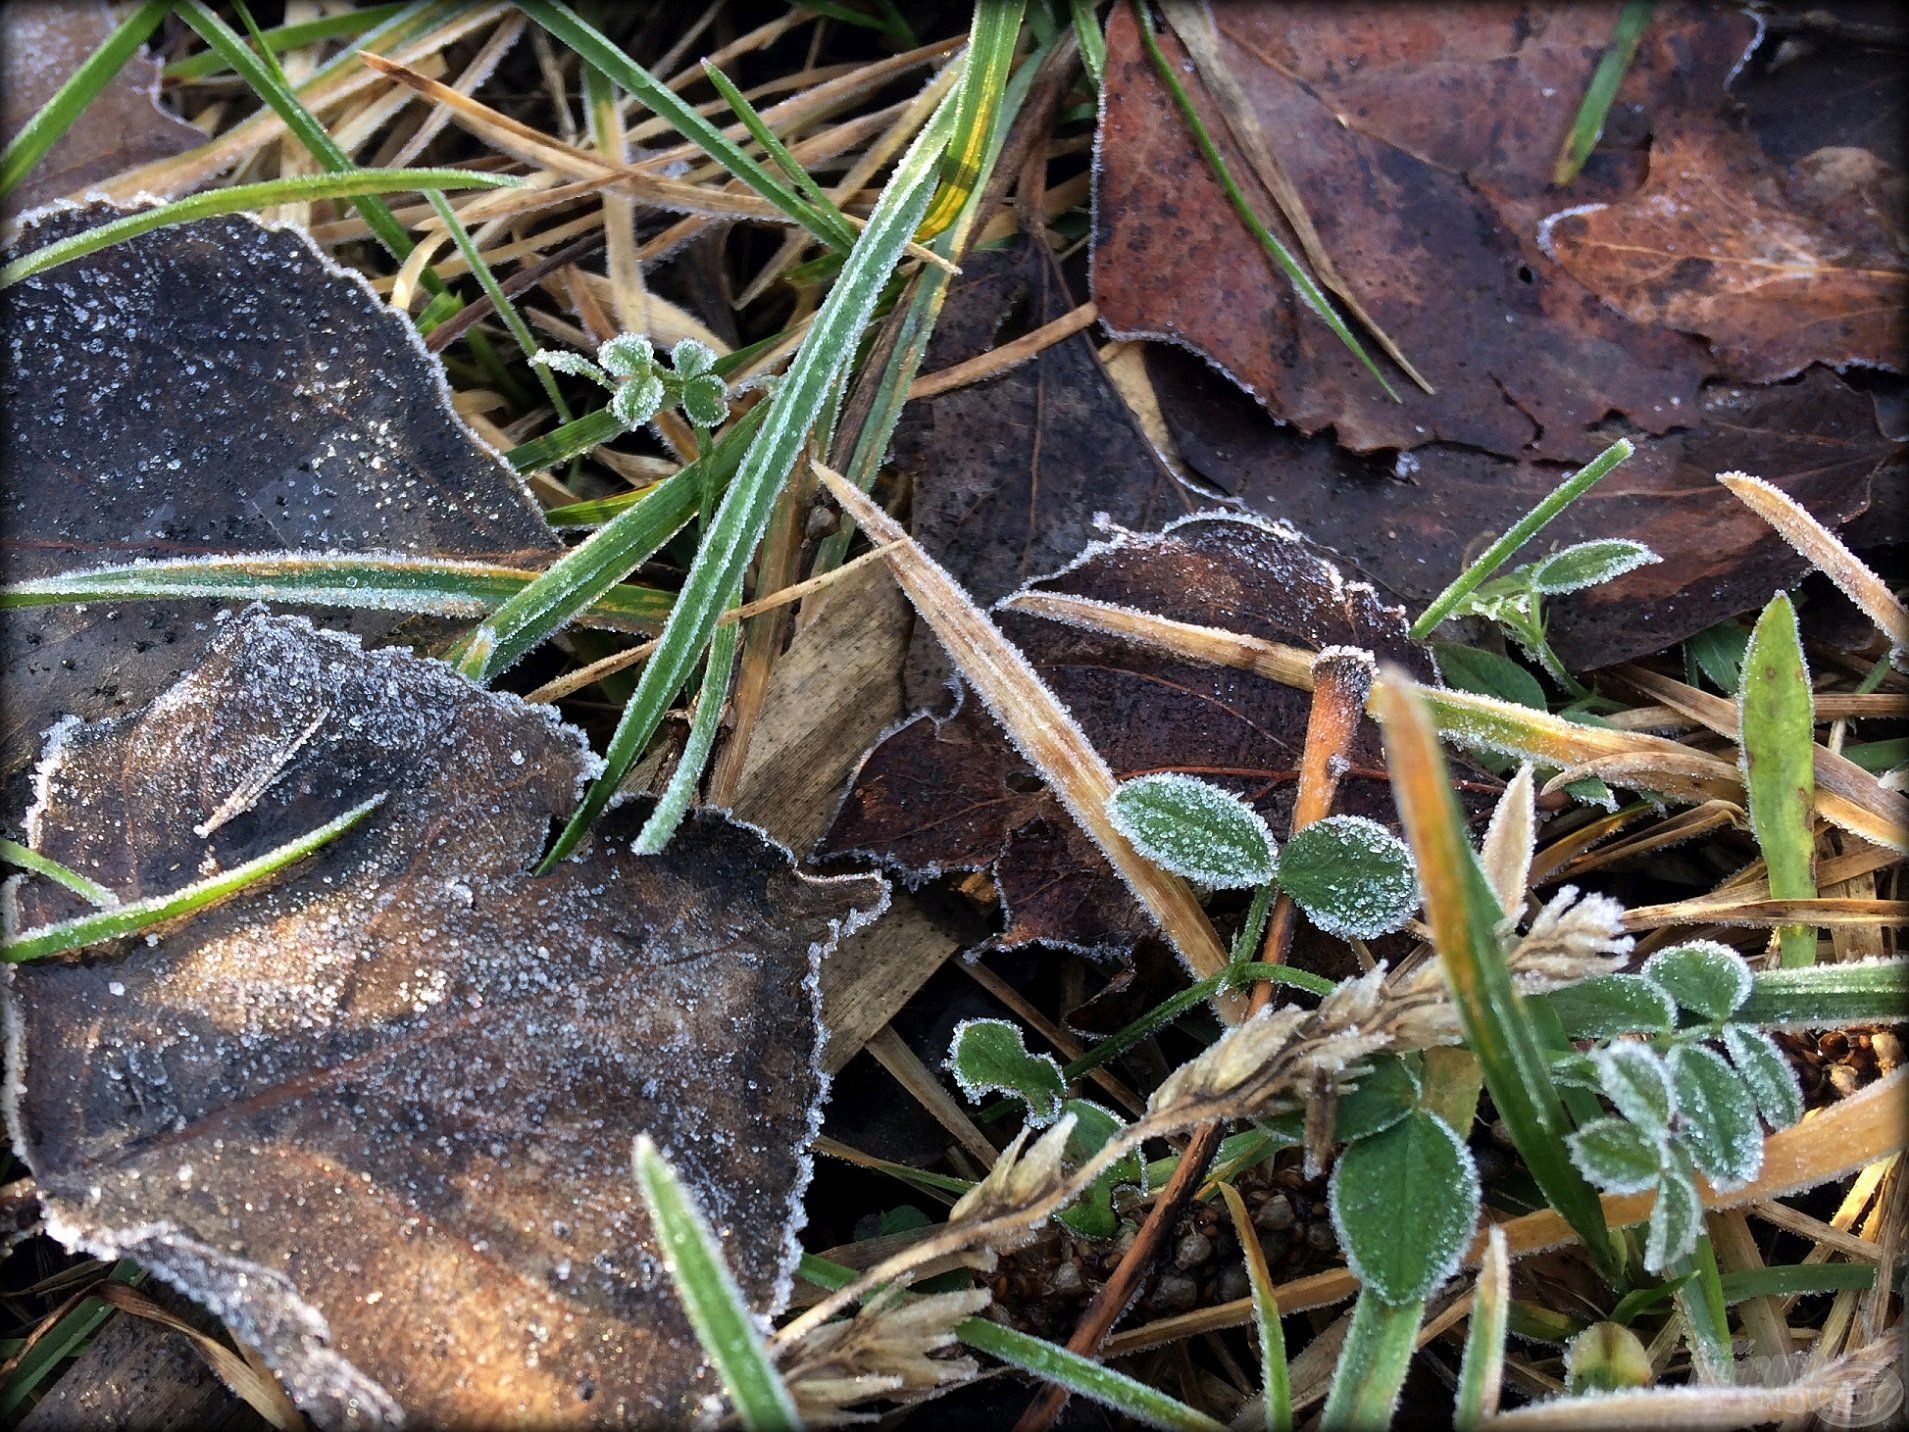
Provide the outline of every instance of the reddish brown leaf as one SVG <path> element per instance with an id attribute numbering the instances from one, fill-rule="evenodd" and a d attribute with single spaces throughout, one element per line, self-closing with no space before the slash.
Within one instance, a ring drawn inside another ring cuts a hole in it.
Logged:
<path id="1" fill-rule="evenodd" d="M 976 702 L 969 700 L 943 722 L 922 714 L 900 728 L 869 754 L 823 847 L 828 854 L 865 854 L 922 879 L 943 870 L 992 867 L 1009 919 L 1002 939 L 1125 948 L 1149 928 L 1124 888 Z M 1002 631 L 1022 649 L 1121 779 L 1171 769 L 1206 777 L 1249 798 L 1278 831 L 1287 828 L 1309 696 L 1244 673 L 1185 662 L 1117 640 L 1004 609 L 995 612 Z M 1230 516 L 1198 516 L 1153 535 L 1119 533 L 1034 590 L 1063 592 L 1313 648 L 1354 643 L 1423 673 L 1429 666 L 1408 639 L 1399 609 L 1369 585 L 1345 582 L 1325 551 L 1295 536 Z M 1346 810 L 1383 819 L 1392 813 L 1375 734 L 1368 724 L 1361 731 L 1341 802 Z"/>
<path id="2" fill-rule="evenodd" d="M 1640 437 L 1636 455 L 1546 529 L 1524 559 L 1586 538 L 1627 536 L 1647 543 L 1665 559 L 1616 581 L 1549 602 L 1554 644 L 1569 663 L 1584 670 L 1654 652 L 1718 621 L 1761 605 L 1772 590 L 1800 579 L 1806 565 L 1762 523 L 1749 521 L 1715 480 L 1715 472 L 1739 467 L 1765 476 L 1859 546 L 1893 539 L 1909 490 L 1909 452 L 1881 432 L 1872 401 L 1826 370 L 1814 368 L 1793 383 L 1764 388 L 1711 386 L 1688 416 L 1694 426 L 1657 438 Z M 1288 521 L 1419 607 L 1445 586 L 1483 543 L 1560 482 L 1567 466 L 1511 461 L 1455 445 L 1431 444 L 1390 462 L 1345 453 L 1323 438 L 1308 439 L 1280 427 L 1185 356 L 1160 352 L 1149 365 L 1177 446 L 1194 471 L 1268 517 Z"/>
<path id="3" fill-rule="evenodd" d="M 1342 445 L 1361 451 L 1449 440 L 1512 456 L 1529 450 L 1582 460 L 1599 445 L 1584 429 L 1615 411 L 1649 433 L 1666 431 L 1692 403 L 1707 363 L 1688 339 L 1620 321 L 1537 249 L 1535 220 L 1557 205 L 1534 203 L 1535 174 L 1549 167 L 1610 27 L 1587 7 L 1237 6 L 1216 12 L 1225 57 L 1335 262 L 1372 316 L 1438 391 L 1431 396 L 1406 386 L 1395 404 L 1293 291 L 1229 206 L 1141 45 L 1132 12 L 1122 6 L 1111 20 L 1096 196 L 1095 298 L 1110 329 L 1169 338 L 1200 351 L 1281 418 L 1310 433 L 1331 427 Z M 1752 27 L 1733 18 L 1684 24 L 1651 77 L 1674 93 L 1719 85 Z M 1181 73 L 1257 212 L 1278 232 L 1277 213 L 1191 72 Z M 1593 182 L 1622 189 L 1622 162 L 1594 171 Z M 1160 43 L 1176 64 L 1184 55 L 1170 33 Z"/>
<path id="4" fill-rule="evenodd" d="M 480 691 L 440 664 L 313 630 L 301 620 L 250 615 L 220 629 L 200 667 L 135 716 L 61 730 L 41 767 L 34 845 L 128 898 L 163 891 L 255 855 L 379 792 L 386 801 L 367 821 L 280 880 L 159 934 L 77 959 L 14 967 L 9 976 L 10 1122 L 58 1238 L 100 1255 L 130 1257 L 205 1303 L 266 1356 L 300 1403 L 326 1425 L 683 1424 L 712 1382 L 664 1270 L 628 1166 L 634 1135 L 647 1130 L 693 1185 L 753 1306 L 774 1307 L 786 1295 L 819 1095 L 816 963 L 838 934 L 880 908 L 875 879 L 806 880 L 776 846 L 712 813 L 691 817 L 662 856 L 628 854 L 648 802 L 638 799 L 597 826 L 590 849 L 543 879 L 530 877 L 551 820 L 569 813 L 592 761 L 580 733 L 514 698 Z M 21 901 L 28 923 L 72 913 L 72 896 L 36 880 Z M 220 822 L 232 791 L 263 785 L 252 805 Z"/>
<path id="5" fill-rule="evenodd" d="M 205 134 L 168 112 L 158 100 L 159 64 L 142 52 L 133 56 L 3 203 L 7 218 L 58 197 L 79 193 L 126 169 L 175 155 L 205 142 Z M 0 146 L 8 142 L 115 29 L 113 12 L 100 0 L 16 0 L 0 7 Z"/>
<path id="6" fill-rule="evenodd" d="M 408 322 L 296 232 L 233 216 L 157 231 L 0 291 L 0 323 L 10 346 L 0 381 L 0 440 L 8 487 L 0 533 L 0 569 L 11 582 L 135 560 L 283 550 L 377 552 L 538 561 L 557 544 L 516 478 L 453 414 L 437 361 L 424 352 Z M 0 738 L 0 771 L 13 777 L 33 761 L 44 728 L 66 713 L 93 721 L 142 704 L 197 661 L 220 603 L 200 600 L 0 612 L 0 652 L 10 683 Z M 32 226 L 22 246 L 30 250 L 112 213 L 99 207 L 49 214 Z M 363 612 L 336 623 L 370 637 L 391 633 L 399 618 Z"/>
<path id="7" fill-rule="evenodd" d="M 1541 235 L 1548 251 L 1572 275 L 1629 318 L 1703 336 L 1734 377 L 1763 383 L 1791 376 L 1813 361 L 1901 368 L 1909 335 L 1909 265 L 1904 256 L 1905 176 L 1867 150 L 1844 145 L 1822 147 L 1783 169 L 1747 137 L 1713 126 L 1680 125 L 1660 133 L 1652 151 L 1648 181 L 1639 191 L 1615 203 L 1565 211 L 1548 221 Z"/>

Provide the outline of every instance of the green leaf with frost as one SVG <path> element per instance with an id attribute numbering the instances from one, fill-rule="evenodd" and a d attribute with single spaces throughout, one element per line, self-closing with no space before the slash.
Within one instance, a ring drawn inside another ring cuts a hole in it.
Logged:
<path id="1" fill-rule="evenodd" d="M 962 1022 L 953 1033 L 946 1065 L 967 1098 L 977 1103 L 996 1093 L 1018 1098 L 1027 1106 L 1028 1123 L 1041 1128 L 1059 1118 L 1066 1083 L 1059 1064 L 1049 1055 L 1030 1052 L 1025 1045 L 1023 1032 L 1018 1025 L 1002 1019 L 975 1019 Z"/>
<path id="2" fill-rule="evenodd" d="M 1401 928 L 1418 906 L 1420 896 L 1415 865 L 1405 843 L 1376 821 L 1357 816 L 1335 814 L 1295 832 L 1281 857 L 1277 877 L 1280 886 L 1303 908 L 1314 924 L 1328 933 L 1350 938 L 1371 938 Z"/>
<path id="3" fill-rule="evenodd" d="M 1643 975 L 1666 991 L 1681 1006 L 1709 1020 L 1725 1020 L 1743 1004 L 1752 990 L 1752 972 L 1738 952 L 1717 942 L 1701 940 L 1657 952 L 1643 966 Z"/>
<path id="4" fill-rule="evenodd" d="M 1278 851 L 1265 820 L 1242 799 L 1206 781 L 1176 773 L 1156 773 L 1122 783 L 1108 801 L 1108 815 L 1114 826 L 1141 854 L 1165 870 L 1202 885 L 1218 889 L 1241 888 L 1264 884 L 1273 878 Z"/>

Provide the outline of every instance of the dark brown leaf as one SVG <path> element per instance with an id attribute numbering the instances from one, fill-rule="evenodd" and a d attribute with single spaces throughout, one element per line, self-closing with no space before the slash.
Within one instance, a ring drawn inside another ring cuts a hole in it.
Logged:
<path id="1" fill-rule="evenodd" d="M 992 867 L 1009 919 L 1002 939 L 1124 949 L 1149 928 L 1127 891 L 978 704 L 969 699 L 944 721 L 918 715 L 869 754 L 823 847 L 828 854 L 866 854 L 920 879 L 946 870 Z M 1004 609 L 995 614 L 1005 634 L 1025 652 L 1121 779 L 1171 769 L 1208 778 L 1250 799 L 1278 832 L 1287 828 L 1310 697 L 1251 675 L 1188 663 L 1120 641 Z M 1400 611 L 1370 585 L 1345 582 L 1324 549 L 1259 523 L 1229 516 L 1197 516 L 1155 535 L 1120 533 L 1033 590 L 1063 592 L 1316 649 L 1333 644 L 1356 644 L 1423 674 L 1428 664 L 1407 637 Z M 1340 804 L 1348 811 L 1386 820 L 1392 814 L 1375 732 L 1367 723 L 1359 735 Z"/>
<path id="2" fill-rule="evenodd" d="M 1893 540 L 1880 515 L 1898 508 L 1909 485 L 1909 450 L 1881 433 L 1872 401 L 1826 370 L 1814 368 L 1792 383 L 1767 387 L 1711 386 L 1686 418 L 1693 426 L 1658 438 L 1640 437 L 1636 455 L 1544 530 L 1522 560 L 1582 539 L 1625 536 L 1644 542 L 1665 559 L 1610 584 L 1549 601 L 1554 645 L 1570 664 L 1584 670 L 1651 653 L 1735 614 L 1761 606 L 1771 591 L 1801 578 L 1806 564 L 1762 523 L 1748 520 L 1713 478 L 1735 467 L 1763 475 L 1858 541 Z M 1324 438 L 1307 439 L 1277 425 L 1186 357 L 1161 351 L 1150 358 L 1150 371 L 1179 450 L 1194 471 L 1267 517 L 1284 521 L 1341 552 L 1357 567 L 1420 607 L 1453 579 L 1483 544 L 1560 482 L 1569 469 L 1559 464 L 1511 461 L 1455 445 L 1432 444 L 1388 462 L 1342 452 Z"/>
<path id="3" fill-rule="evenodd" d="M 1092 536 L 1099 514 L 1134 530 L 1152 530 L 1194 509 L 1193 497 L 1162 463 L 1102 367 L 1089 330 L 1047 347 L 1033 359 L 978 383 L 909 404 L 899 425 L 889 463 L 916 480 L 911 532 L 980 604 L 986 605 L 1070 560 Z M 1007 249 L 980 252 L 966 261 L 951 290 L 923 365 L 930 373 L 976 357 L 1011 339 L 1010 323 L 1024 331 L 1060 318 L 1074 306 L 1047 248 L 1022 241 Z M 923 634 L 933 658 L 913 661 L 908 694 L 918 705 L 934 702 L 946 668 L 933 641 Z"/>
<path id="4" fill-rule="evenodd" d="M 1702 336 L 1708 340 L 1731 377 L 1765 383 L 1794 375 L 1812 361 L 1902 369 L 1909 330 L 1909 261 L 1904 261 L 1906 177 L 1868 150 L 1847 145 L 1824 146 L 1782 168 L 1746 136 L 1714 126 L 1680 125 L 1661 132 L 1653 147 L 1648 180 L 1639 191 L 1613 204 L 1568 210 L 1547 221 L 1541 238 L 1562 267 L 1628 318 Z"/>
<path id="5" fill-rule="evenodd" d="M 0 291 L 0 320 L 9 348 L 0 384 L 0 451 L 6 490 L 0 564 L 8 581 L 136 560 L 297 549 L 538 560 L 557 544 L 516 478 L 453 414 L 437 362 L 423 350 L 407 320 L 378 301 L 362 281 L 331 264 L 300 233 L 233 216 L 157 231 Z M 0 614 L 0 651 L 9 679 L 0 744 L 0 770 L 12 778 L 33 761 L 44 728 L 66 713 L 92 721 L 144 703 L 198 660 L 220 602 L 198 601 L 37 608 Z M 111 215 L 99 207 L 50 214 L 30 228 L 27 250 Z M 369 637 L 390 633 L 398 618 L 369 612 L 338 623 Z"/>
<path id="6" fill-rule="evenodd" d="M 168 112 L 158 100 L 159 64 L 142 52 L 133 56 L 6 199 L 2 212 L 9 217 L 56 198 L 79 193 L 121 171 L 178 154 L 205 142 L 205 134 Z M 0 8 L 0 145 L 7 144 L 115 28 L 115 18 L 103 0 L 12 0 Z"/>
<path id="7" fill-rule="evenodd" d="M 1280 418 L 1309 433 L 1329 428 L 1352 450 L 1407 449 L 1438 439 L 1514 456 L 1529 451 L 1582 460 L 1596 448 L 1584 430 L 1614 411 L 1645 431 L 1661 433 L 1679 422 L 1708 366 L 1702 350 L 1681 336 L 1624 322 L 1539 252 L 1535 221 L 1558 205 L 1536 197 L 1608 33 L 1614 7 L 1229 5 L 1215 13 L 1225 57 L 1337 266 L 1372 316 L 1438 391 L 1431 396 L 1405 385 L 1396 404 L 1307 308 L 1233 212 L 1142 47 L 1131 10 L 1121 6 L 1110 21 L 1096 197 L 1095 296 L 1110 329 L 1171 339 L 1200 351 Z M 1668 95 L 1703 94 L 1711 108 L 1754 27 L 1742 17 L 1677 11 L 1645 63 L 1649 83 Z M 1277 212 L 1192 73 L 1181 75 L 1257 212 L 1280 232 Z M 1622 192 L 1627 175 L 1621 156 L 1592 171 L 1599 192 Z M 1175 64 L 1184 53 L 1168 33 L 1160 43 Z"/>
<path id="8" fill-rule="evenodd" d="M 649 1131 L 693 1185 L 753 1306 L 777 1306 L 786 1294 L 819 1095 L 816 965 L 838 934 L 880 908 L 879 881 L 805 879 L 783 851 L 713 813 L 692 816 L 661 857 L 628 854 L 648 802 L 638 799 L 597 826 L 590 849 L 542 879 L 529 876 L 552 819 L 569 813 L 592 763 L 580 734 L 513 697 L 482 692 L 439 664 L 257 613 L 221 626 L 200 667 L 135 716 L 62 728 L 41 767 L 34 844 L 128 898 L 175 888 L 210 868 L 233 865 L 380 792 L 386 801 L 365 823 L 280 880 L 145 941 L 10 972 L 11 1123 L 57 1237 L 100 1255 L 130 1257 L 198 1298 L 265 1354 L 303 1406 L 328 1425 L 406 1417 L 416 1425 L 683 1424 L 711 1380 L 662 1267 L 628 1164 L 634 1135 Z M 71 913 L 71 896 L 35 881 L 22 898 L 27 923 Z M 229 815 L 232 792 L 263 787 L 253 803 Z"/>

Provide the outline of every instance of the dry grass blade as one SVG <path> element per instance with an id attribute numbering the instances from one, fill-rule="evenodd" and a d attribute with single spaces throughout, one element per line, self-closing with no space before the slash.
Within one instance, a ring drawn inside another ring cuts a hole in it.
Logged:
<path id="1" fill-rule="evenodd" d="M 1660 794 L 1695 803 L 1741 795 L 1741 779 L 1736 764 L 1659 736 L 1586 726 L 1490 697 L 1443 688 L 1423 692 L 1443 733 L 1460 742 L 1565 767 L 1611 758 L 1628 758 L 1632 770 Z M 1036 592 L 1017 595 L 1006 604 L 1011 608 L 1162 649 L 1191 660 L 1249 671 L 1298 689 L 1311 690 L 1311 654 L 1292 646 L 1062 594 Z M 1868 772 L 1819 748 L 1818 814 L 1833 825 L 1890 850 L 1909 850 L 1909 801 L 1881 787 Z M 1649 673 L 1626 672 L 1627 677 L 1642 688 Z M 1695 693 L 1731 712 L 1729 702 Z"/>
<path id="2" fill-rule="evenodd" d="M 1786 493 L 1766 481 L 1742 472 L 1725 472 L 1716 480 L 1778 531 L 1785 540 L 1824 574 L 1872 620 L 1898 654 L 1909 648 L 1909 609 L 1878 575 L 1853 555 L 1835 534 Z"/>
<path id="3" fill-rule="evenodd" d="M 1780 900 L 1741 897 L 1735 900 L 1704 899 L 1628 909 L 1623 920 L 1624 929 L 1636 931 L 1699 923 L 1735 924 L 1758 927 L 1797 924 L 1822 928 L 1868 928 L 1909 924 L 1909 901 L 1896 901 L 1832 898 Z"/>
<path id="4" fill-rule="evenodd" d="M 276 1378 L 262 1366 L 171 1314 L 135 1289 L 109 1280 L 92 1289 L 92 1295 L 125 1313 L 150 1321 L 186 1338 L 220 1380 L 273 1427 L 283 1432 L 304 1432 L 308 1425 Z"/>
<path id="5" fill-rule="evenodd" d="M 1909 797 L 1883 787 L 1876 776 L 1819 743 L 1812 752 L 1817 788 L 1816 810 L 1820 816 L 1873 842 L 1909 854 Z M 1736 704 L 1663 675 L 1634 665 L 1621 671 L 1624 681 L 1712 731 L 1735 741 L 1739 736 Z M 1862 830 L 1848 823 L 1852 818 L 1861 822 Z"/>
<path id="6" fill-rule="evenodd" d="M 916 545 L 900 525 L 842 475 L 818 463 L 814 471 L 847 513 L 872 539 L 889 545 L 888 560 L 918 613 L 930 624 L 971 686 L 1083 829 L 1099 846 L 1193 971 L 1203 977 L 1219 973 L 1227 964 L 1226 952 L 1191 887 L 1142 858 L 1108 820 L 1107 805 L 1118 784 L 1110 769 L 1027 661 L 949 575 Z"/>
<path id="7" fill-rule="evenodd" d="M 916 379 L 906 394 L 909 401 L 930 397 L 984 380 L 1032 358 L 1053 345 L 1092 325 L 1098 318 L 1098 306 L 1089 302 L 1017 338 L 966 361 Z"/>

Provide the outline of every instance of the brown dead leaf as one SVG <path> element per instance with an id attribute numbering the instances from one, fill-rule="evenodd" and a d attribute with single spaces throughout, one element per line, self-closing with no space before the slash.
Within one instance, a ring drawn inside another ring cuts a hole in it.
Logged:
<path id="1" fill-rule="evenodd" d="M 991 868 L 1008 915 L 1003 942 L 1040 941 L 1123 950 L 1153 929 L 1119 880 L 977 703 L 967 699 L 944 721 L 920 714 L 869 753 L 822 848 L 827 855 L 867 855 L 919 879 L 949 870 Z M 1028 657 L 1120 779 L 1168 769 L 1199 775 L 1248 797 L 1278 831 L 1288 828 L 1309 697 L 1242 672 L 1186 662 L 1112 638 L 997 607 L 997 625 Z M 1429 664 L 1406 636 L 1400 610 L 1369 585 L 1344 581 L 1327 552 L 1298 537 L 1232 516 L 1202 515 L 1176 522 L 1157 536 L 1119 532 L 1034 590 L 1058 591 L 1304 646 L 1359 645 L 1423 673 Z M 1385 820 L 1393 814 L 1375 732 L 1367 722 L 1356 740 L 1342 804 L 1349 811 Z"/>
<path id="2" fill-rule="evenodd" d="M 530 876 L 552 820 L 571 811 L 591 761 L 584 740 L 545 710 L 471 686 L 443 665 L 257 613 L 221 627 L 200 666 L 137 715 L 60 729 L 41 767 L 34 846 L 131 899 L 237 863 L 380 792 L 386 801 L 364 824 L 279 880 L 158 934 L 76 959 L 14 967 L 10 974 L 10 1122 L 56 1237 L 100 1256 L 132 1258 L 203 1302 L 263 1353 L 303 1407 L 329 1425 L 680 1424 L 712 1384 L 664 1270 L 628 1166 L 633 1137 L 650 1132 L 694 1187 L 753 1306 L 775 1307 L 786 1295 L 821 1081 L 814 990 L 818 956 L 883 902 L 875 879 L 808 880 L 776 846 L 712 813 L 691 817 L 661 857 L 627 853 L 648 803 L 638 799 L 597 826 L 590 849 L 541 880 Z M 20 893 L 27 924 L 73 913 L 65 891 L 34 880 Z M 250 806 L 203 837 L 193 834 L 243 785 L 264 787 Z"/>
<path id="3" fill-rule="evenodd" d="M 1791 376 L 1812 362 L 1902 368 L 1909 335 L 1909 264 L 1904 255 L 1905 176 L 1868 150 L 1846 145 L 1823 147 L 1782 169 L 1748 137 L 1715 126 L 1681 125 L 1661 133 L 1653 146 L 1648 180 L 1639 191 L 1615 203 L 1566 210 L 1547 221 L 1541 235 L 1546 248 L 1562 267 L 1626 317 L 1706 337 L 1731 377 L 1766 383 Z"/>
<path id="4" fill-rule="evenodd" d="M 166 110 L 158 98 L 159 63 L 142 52 L 130 59 L 0 206 L 0 216 L 8 218 L 59 197 L 76 194 L 126 169 L 176 155 L 204 142 L 205 135 Z M 115 28 L 115 18 L 103 0 L 15 0 L 0 7 L 0 145 L 7 144 Z"/>
<path id="5" fill-rule="evenodd" d="M 1801 579 L 1805 562 L 1717 486 L 1714 473 L 1749 464 L 1858 548 L 1895 539 L 1909 495 L 1909 452 L 1881 432 L 1872 400 L 1819 366 L 1790 383 L 1763 388 L 1713 384 L 1685 414 L 1690 426 L 1658 438 L 1639 436 L 1636 455 L 1551 524 L 1524 558 L 1589 538 L 1628 537 L 1645 542 L 1665 559 L 1613 582 L 1549 602 L 1554 646 L 1575 669 L 1590 669 L 1653 652 L 1767 600 L 1770 591 Z M 1346 453 L 1323 438 L 1306 438 L 1278 425 L 1187 357 L 1156 351 L 1149 367 L 1176 444 L 1192 472 L 1269 518 L 1286 520 L 1419 608 L 1447 584 L 1488 540 L 1555 487 L 1570 469 L 1562 464 L 1509 460 L 1450 444 L 1429 444 L 1389 462 Z"/>
<path id="6" fill-rule="evenodd" d="M 1490 5 L 1433 6 L 1228 5 L 1215 12 L 1224 55 L 1345 280 L 1438 392 L 1390 398 L 1308 309 L 1233 213 L 1142 48 L 1131 10 L 1121 6 L 1110 23 L 1097 178 L 1094 295 L 1110 330 L 1168 338 L 1198 350 L 1281 418 L 1309 433 L 1331 427 L 1342 444 L 1360 452 L 1448 440 L 1511 456 L 1530 450 L 1582 461 L 1600 445 L 1584 430 L 1614 411 L 1648 433 L 1669 430 L 1693 401 L 1708 360 L 1687 338 L 1623 321 L 1539 252 L 1534 225 L 1557 204 L 1535 199 L 1606 38 L 1615 8 Z M 1711 106 L 1754 27 L 1740 16 L 1676 11 L 1636 82 L 1670 94 L 1707 94 Z M 1195 76 L 1181 75 L 1257 212 L 1295 248 Z M 1600 159 L 1587 181 L 1614 195 L 1628 187 L 1622 155 Z M 1160 43 L 1175 64 L 1183 53 L 1170 33 Z"/>
<path id="7" fill-rule="evenodd" d="M 156 231 L 0 291 L 0 323 L 10 347 L 0 382 L 0 451 L 5 453 L 6 489 L 0 563 L 9 582 L 137 560 L 295 550 L 542 560 L 557 543 L 514 475 L 453 414 L 440 371 L 404 318 L 379 303 L 360 278 L 336 267 L 298 232 L 232 216 Z M 14 778 L 34 760 L 44 728 L 67 713 L 93 721 L 143 704 L 197 661 L 221 602 L 203 600 L 36 608 L 0 613 L 0 651 L 10 682 L 0 737 L 0 771 Z M 94 207 L 46 214 L 22 242 L 30 250 L 112 214 Z M 393 632 L 399 616 L 359 612 L 336 623 L 371 638 Z"/>
<path id="8" fill-rule="evenodd" d="M 1099 514 L 1134 530 L 1153 530 L 1194 509 L 1192 495 L 1165 467 L 1099 361 L 1091 335 L 1082 333 L 1045 348 L 1036 357 L 984 381 L 906 405 L 889 463 L 916 480 L 911 522 L 914 538 L 984 607 L 1066 562 L 1092 539 Z M 1011 248 L 974 254 L 954 281 L 923 365 L 931 374 L 999 347 L 1006 325 L 1032 329 L 1068 313 L 1074 305 L 1047 247 L 1021 240 Z M 937 644 L 923 632 L 911 656 L 908 691 L 914 705 L 938 704 L 948 668 Z"/>

